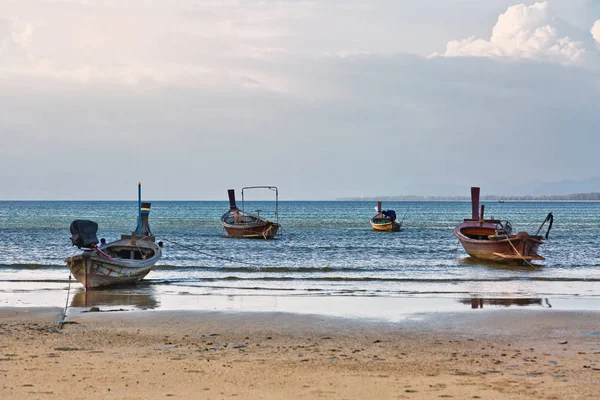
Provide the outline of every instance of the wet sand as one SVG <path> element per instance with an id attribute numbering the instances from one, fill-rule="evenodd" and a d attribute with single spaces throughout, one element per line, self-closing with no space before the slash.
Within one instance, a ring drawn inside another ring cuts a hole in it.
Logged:
<path id="1" fill-rule="evenodd" d="M 600 312 L 494 310 L 477 314 L 428 313 L 397 323 L 281 313 L 200 312 L 186 311 L 107 311 L 70 313 L 61 329 L 56 328 L 63 311 L 57 308 L 0 308 L 0 398 L 15 399 L 97 399 L 232 398 L 255 399 L 363 399 L 367 398 L 396 399 L 600 399 Z"/>

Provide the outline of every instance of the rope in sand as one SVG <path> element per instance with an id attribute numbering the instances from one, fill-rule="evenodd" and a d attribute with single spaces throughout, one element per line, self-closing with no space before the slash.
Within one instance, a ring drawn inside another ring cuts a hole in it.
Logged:
<path id="1" fill-rule="evenodd" d="M 68 285 L 66 301 L 64 310 L 61 317 L 57 323 L 56 330 L 58 330 L 62 329 L 62 328 L 66 321 L 65 321 L 68 308 L 68 304 L 70 295 L 71 284 L 72 276 L 73 275 L 69 274 L 69 278 Z"/>

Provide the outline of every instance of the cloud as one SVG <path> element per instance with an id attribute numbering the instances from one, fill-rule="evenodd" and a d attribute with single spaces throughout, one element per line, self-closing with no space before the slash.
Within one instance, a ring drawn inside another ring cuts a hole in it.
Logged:
<path id="1" fill-rule="evenodd" d="M 585 50 L 581 42 L 573 41 L 568 37 L 559 37 L 548 4 L 545 0 L 529 6 L 522 4 L 509 7 L 506 12 L 500 15 L 496 24 L 493 29 L 490 40 L 478 39 L 474 36 L 461 40 L 453 40 L 448 42 L 444 56 L 451 57 L 484 57 L 493 58 L 506 57 L 520 59 L 526 59 L 564 63 L 576 63 L 584 56 Z M 439 56 L 439 53 L 432 56 Z"/>
<path id="2" fill-rule="evenodd" d="M 22 58 L 27 56 L 27 48 L 33 33 L 33 25 L 29 23 L 23 23 L 13 18 L 0 18 L 0 60 L 9 61 L 16 58 Z"/>
<path id="3" fill-rule="evenodd" d="M 282 40 L 290 35 L 286 22 L 290 19 L 302 19 L 309 5 L 283 2 L 274 4 L 258 3 L 251 1 L 175 1 L 167 6 L 139 0 L 128 2 L 89 0 L 85 2 L 65 0 L 39 3 L 35 0 L 22 0 L 8 5 L 7 13 L 11 18 L 0 17 L 0 80 L 29 79 L 46 79 L 84 84 L 95 83 L 115 83 L 128 85 L 155 84 L 191 85 L 247 88 L 248 84 L 242 77 L 248 77 L 258 82 L 263 90 L 286 91 L 288 86 L 276 77 L 265 76 L 247 65 L 276 59 L 287 51 L 280 45 Z"/>
<path id="4" fill-rule="evenodd" d="M 423 0 L 415 2 L 349 0 L 340 2 L 305 0 L 283 1 L 231 0 L 173 0 L 168 3 L 143 0 L 118 1 L 94 0 L 21 0 L 7 3 L 5 14 L 22 22 L 6 20 L 0 28 L 0 40 L 6 49 L 0 56 L 0 81 L 41 79 L 80 84 L 120 84 L 126 86 L 181 86 L 259 89 L 279 93 L 305 93 L 308 84 L 282 69 L 275 75 L 271 70 L 290 57 L 317 58 L 325 56 L 346 57 L 408 53 L 426 56 L 450 38 L 462 38 L 473 32 L 483 32 L 491 26 L 481 18 L 509 0 L 487 0 L 475 8 L 463 0 Z M 554 38 L 556 47 L 563 52 L 574 46 L 575 56 L 583 52 L 574 41 L 560 39 Z M 472 46 L 483 45 L 498 51 L 491 41 L 473 41 Z M 554 7 L 558 7 L 557 2 L 570 0 L 553 0 Z M 584 32 L 588 41 L 593 42 L 588 33 Z"/>
<path id="5" fill-rule="evenodd" d="M 591 32 L 594 39 L 599 43 L 600 43 L 600 19 L 596 21 L 595 22 L 592 27 Z"/>

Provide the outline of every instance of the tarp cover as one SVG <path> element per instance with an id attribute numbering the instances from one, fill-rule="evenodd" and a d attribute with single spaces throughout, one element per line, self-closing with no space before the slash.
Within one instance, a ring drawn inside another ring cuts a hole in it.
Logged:
<path id="1" fill-rule="evenodd" d="M 393 210 L 384 210 L 383 209 L 382 214 L 393 220 L 397 219 L 396 218 L 396 212 Z"/>
<path id="2" fill-rule="evenodd" d="M 88 220 L 74 220 L 70 226 L 70 230 L 72 235 L 71 239 L 73 245 L 79 248 L 91 248 L 99 243 L 99 241 L 96 235 L 98 229 L 98 225 L 96 222 Z"/>

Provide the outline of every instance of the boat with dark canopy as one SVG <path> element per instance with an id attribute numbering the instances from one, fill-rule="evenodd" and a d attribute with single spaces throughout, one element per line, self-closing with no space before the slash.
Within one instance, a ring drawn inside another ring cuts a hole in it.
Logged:
<path id="1" fill-rule="evenodd" d="M 377 205 L 376 210 L 378 214 L 371 218 L 370 223 L 374 231 L 396 232 L 400 230 L 402 225 L 402 222 L 397 221 L 397 216 L 395 210 L 382 210 L 382 203 L 378 201 Z"/>
<path id="2" fill-rule="evenodd" d="M 553 216 L 550 212 L 535 234 L 531 235 L 526 232 L 513 233 L 512 224 L 507 221 L 484 218 L 484 204 L 479 208 L 480 187 L 471 187 L 472 217 L 463 221 L 454 230 L 454 234 L 459 240 L 465 250 L 471 257 L 498 262 L 514 264 L 527 264 L 533 260 L 544 260 L 545 258 L 537 253 L 539 247 L 548 236 L 553 222 Z M 549 224 L 545 236 L 538 235 L 547 221 Z"/>
<path id="3" fill-rule="evenodd" d="M 229 237 L 244 238 L 274 239 L 280 229 L 280 225 L 278 219 L 278 189 L 274 186 L 253 186 L 242 188 L 242 210 L 237 207 L 235 196 L 235 192 L 232 188 L 228 190 L 228 195 L 230 204 L 230 208 L 221 218 L 221 222 L 224 229 Z M 275 222 L 269 220 L 259 215 L 262 210 L 256 210 L 252 213 L 245 210 L 245 206 L 244 191 L 250 189 L 268 189 L 275 192 Z"/>
<path id="4" fill-rule="evenodd" d="M 141 202 L 141 184 L 138 184 L 138 225 L 131 235 L 122 235 L 120 240 L 98 246 L 99 242 L 97 236 L 98 226 L 96 222 L 88 220 L 76 220 L 72 222 L 70 227 L 72 244 L 83 250 L 81 254 L 66 259 L 66 263 L 75 279 L 84 285 L 86 289 L 134 283 L 142 279 L 154 268 L 155 264 L 161 257 L 162 242 L 156 243 L 148 222 L 151 204 L 147 202 Z"/>

